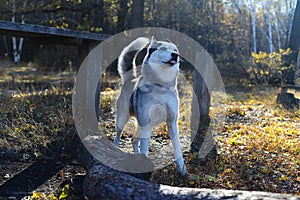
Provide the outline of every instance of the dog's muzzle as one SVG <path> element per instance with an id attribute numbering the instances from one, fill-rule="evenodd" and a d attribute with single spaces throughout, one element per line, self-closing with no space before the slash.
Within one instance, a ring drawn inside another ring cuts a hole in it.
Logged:
<path id="1" fill-rule="evenodd" d="M 165 62 L 162 63 L 164 63 L 172 66 L 176 64 L 177 64 L 179 55 L 176 53 L 172 53 L 171 55 L 171 59 L 169 61 Z"/>

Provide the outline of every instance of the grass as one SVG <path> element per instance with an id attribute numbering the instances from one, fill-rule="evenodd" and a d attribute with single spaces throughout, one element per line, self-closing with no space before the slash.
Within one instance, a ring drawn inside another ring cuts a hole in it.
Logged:
<path id="1" fill-rule="evenodd" d="M 173 163 L 162 169 L 156 170 L 152 176 L 152 182 L 187 187 L 223 188 L 230 189 L 254 190 L 293 194 L 300 194 L 300 110 L 287 110 L 275 104 L 276 96 L 279 91 L 275 88 L 266 87 L 262 88 L 252 88 L 246 92 L 239 90 L 228 91 L 228 97 L 225 123 L 221 130 L 215 133 L 216 144 L 218 152 L 217 159 L 200 159 L 186 151 L 184 156 L 190 176 L 184 179 L 176 172 L 176 168 Z M 1 94 L 0 105 L 0 157 L 6 161 L 11 159 L 32 160 L 45 156 L 49 144 L 56 140 L 63 147 L 64 143 L 75 131 L 71 107 L 71 98 L 74 73 L 48 74 L 42 74 L 26 67 L 4 68 L 0 76 Z M 101 95 L 102 99 L 101 103 L 102 115 L 101 128 L 106 131 L 108 137 L 112 140 L 115 129 L 115 114 L 114 105 L 119 89 L 110 84 Z M 187 87 L 182 87 L 179 125 L 181 137 L 190 135 L 190 125 L 191 85 L 187 84 Z M 154 139 L 164 143 L 169 141 L 166 128 L 163 126 L 156 129 Z M 218 117 L 219 113 L 224 112 L 224 107 L 212 106 L 211 117 Z M 129 138 L 133 128 L 129 127 L 128 133 L 123 136 L 125 140 Z M 1 171 L 1 182 L 5 181 L 7 173 Z M 7 157 L 7 152 L 12 155 Z"/>
<path id="2" fill-rule="evenodd" d="M 63 141 L 75 131 L 73 120 L 71 113 L 71 99 L 72 89 L 68 83 L 62 83 L 61 80 L 73 82 L 74 73 L 69 75 L 63 74 L 58 75 L 50 74 L 42 74 L 29 67 L 24 67 L 10 67 L 2 68 L 2 72 L 0 76 L 1 93 L 0 104 L 0 143 L 3 159 L 13 157 L 15 160 L 24 159 L 28 161 L 45 156 L 46 152 L 49 152 L 48 145 L 54 142 L 59 142 L 63 147 Z"/>
<path id="3" fill-rule="evenodd" d="M 174 172 L 174 166 L 170 166 L 166 172 L 166 168 L 155 175 L 154 182 L 189 187 L 200 187 L 219 188 L 264 191 L 282 193 L 296 194 L 300 195 L 300 147 L 299 118 L 300 110 L 286 110 L 275 104 L 277 89 L 271 88 L 264 88 L 260 91 L 255 91 L 255 89 L 250 93 L 233 93 L 229 95 L 227 114 L 225 125 L 221 131 L 215 135 L 216 143 L 219 154 L 217 160 L 199 160 L 190 154 L 186 160 L 191 176 L 188 180 L 172 175 Z M 219 111 L 217 110 L 212 110 L 212 116 Z M 174 177 L 169 179 L 166 177 Z"/>

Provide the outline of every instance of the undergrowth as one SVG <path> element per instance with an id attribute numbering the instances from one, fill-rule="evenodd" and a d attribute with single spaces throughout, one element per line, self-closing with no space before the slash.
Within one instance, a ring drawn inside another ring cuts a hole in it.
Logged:
<path id="1" fill-rule="evenodd" d="M 300 135 L 299 131 L 300 127 L 300 110 L 287 110 L 275 105 L 275 99 L 278 91 L 273 88 L 264 88 L 263 90 L 250 93 L 233 93 L 228 95 L 229 99 L 226 119 L 225 124 L 221 132 L 215 134 L 216 144 L 218 151 L 218 155 L 216 159 L 199 159 L 192 154 L 187 154 L 186 161 L 191 176 L 185 180 L 176 174 L 174 165 L 154 173 L 153 182 L 190 187 L 222 188 L 231 189 L 265 191 L 279 193 L 300 194 Z M 211 110 L 212 115 L 217 114 L 218 110 Z"/>
<path id="2" fill-rule="evenodd" d="M 223 127 L 215 136 L 218 154 L 216 159 L 199 159 L 196 154 L 186 152 L 184 156 L 190 176 L 183 179 L 177 172 L 174 164 L 155 171 L 152 176 L 152 182 L 184 187 L 207 188 L 218 188 L 267 191 L 271 192 L 295 194 L 300 195 L 300 110 L 287 110 L 275 104 L 275 99 L 278 92 L 276 88 L 265 87 L 248 92 L 227 91 L 228 98 L 225 123 Z M 64 143 L 75 131 L 71 107 L 71 98 L 74 75 L 63 75 L 59 78 L 53 75 L 43 76 L 33 73 L 22 75 L 14 72 L 14 76 L 8 73 L 2 74 L 0 82 L 1 87 L 0 112 L 0 156 L 2 160 L 17 159 L 29 160 L 45 156 L 49 145 L 56 140 L 63 147 Z M 109 87 L 103 92 L 101 98 L 102 120 L 99 126 L 106 131 L 107 138 L 112 139 L 115 131 L 115 114 L 114 105 L 117 93 L 115 88 Z M 190 112 L 191 92 L 184 90 L 180 111 L 179 128 L 185 134 L 190 134 L 189 121 L 191 116 Z M 162 143 L 169 140 L 166 127 L 156 128 L 156 140 Z M 212 119 L 221 111 L 216 107 L 211 110 Z M 129 130 L 122 137 L 123 139 L 130 138 Z M 1 176 L 5 177 L 5 172 L 1 172 Z"/>
<path id="3" fill-rule="evenodd" d="M 0 157 L 5 161 L 6 159 L 21 160 L 28 160 L 49 156 L 52 154 L 59 153 L 63 147 L 68 137 L 73 137 L 75 130 L 72 116 L 71 101 L 72 88 L 69 82 L 72 84 L 74 79 L 74 74 L 51 74 L 43 75 L 27 67 L 8 67 L 0 76 L 1 93 L 0 104 L 0 148 L 1 152 Z M 54 142 L 57 149 L 51 149 Z"/>

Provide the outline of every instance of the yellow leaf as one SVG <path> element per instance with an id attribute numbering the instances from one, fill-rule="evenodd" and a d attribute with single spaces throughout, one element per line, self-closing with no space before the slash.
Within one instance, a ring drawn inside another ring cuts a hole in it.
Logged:
<path id="1" fill-rule="evenodd" d="M 284 181 L 288 180 L 288 177 L 284 175 L 282 175 L 279 179 L 280 181 Z"/>
<path id="2" fill-rule="evenodd" d="M 46 196 L 44 194 L 34 191 L 32 196 L 30 197 L 34 200 L 46 199 Z"/>
<path id="3" fill-rule="evenodd" d="M 68 197 L 69 193 L 69 185 L 68 184 L 66 185 L 62 188 L 62 192 L 60 196 L 59 195 L 59 200 L 66 199 Z"/>
<path id="4" fill-rule="evenodd" d="M 263 174 L 269 174 L 271 172 L 270 168 L 266 167 L 262 167 L 262 170 L 261 170 Z"/>
<path id="5" fill-rule="evenodd" d="M 234 146 L 238 145 L 240 143 L 234 138 L 230 138 L 229 143 Z"/>
<path id="6" fill-rule="evenodd" d="M 194 185 L 195 183 L 195 181 L 189 181 L 190 186 L 191 185 Z"/>

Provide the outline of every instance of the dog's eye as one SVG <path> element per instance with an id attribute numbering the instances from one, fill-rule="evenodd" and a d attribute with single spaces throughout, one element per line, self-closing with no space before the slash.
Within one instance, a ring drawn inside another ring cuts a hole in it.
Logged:
<path id="1" fill-rule="evenodd" d="M 162 51 L 167 51 L 167 48 L 166 47 L 165 47 L 158 48 Z"/>

